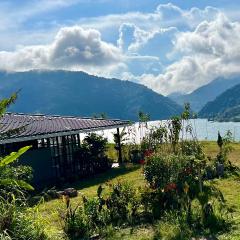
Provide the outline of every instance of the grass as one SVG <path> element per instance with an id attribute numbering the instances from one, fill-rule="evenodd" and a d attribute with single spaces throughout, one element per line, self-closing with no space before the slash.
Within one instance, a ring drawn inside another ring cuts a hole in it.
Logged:
<path id="1" fill-rule="evenodd" d="M 83 180 L 71 185 L 73 187 L 77 189 L 79 193 L 78 197 L 72 198 L 71 201 L 72 205 L 75 206 L 80 203 L 81 203 L 82 199 L 82 195 L 89 197 L 93 197 L 96 196 L 97 189 L 99 185 L 111 180 L 115 181 L 122 180 L 126 180 L 130 182 L 136 186 L 140 186 L 145 183 L 144 178 L 141 172 L 141 167 L 134 165 L 129 165 L 125 167 L 111 169 L 104 173 L 97 175 L 91 179 Z M 45 218 L 45 223 L 47 226 L 47 231 L 51 233 L 51 234 L 55 232 L 59 232 L 61 225 L 59 217 L 59 210 L 64 209 L 66 204 L 60 199 L 57 199 L 42 203 L 39 207 L 41 213 Z M 70 185 L 66 185 L 63 187 L 70 187 Z"/>
<path id="2" fill-rule="evenodd" d="M 240 167 L 240 144 L 238 143 L 232 143 L 231 146 L 233 147 L 233 151 L 229 154 L 229 160 L 234 164 L 239 167 Z M 209 156 L 213 158 L 215 157 L 218 152 L 218 146 L 216 142 L 203 141 L 202 144 L 204 148 L 205 153 Z"/>
<path id="3" fill-rule="evenodd" d="M 107 172 L 98 175 L 90 179 L 80 181 L 70 186 L 67 185 L 63 187 L 74 187 L 80 192 L 79 196 L 71 200 L 72 204 L 75 205 L 81 203 L 82 195 L 89 197 L 96 196 L 96 192 L 99 185 L 105 183 L 110 180 L 114 181 L 121 180 L 127 180 L 137 187 L 146 184 L 142 174 L 142 170 L 140 166 L 128 165 L 129 166 L 112 169 Z M 171 222 L 161 222 L 154 225 L 145 225 L 139 226 L 133 229 L 131 228 L 122 229 L 118 231 L 108 228 L 107 239 L 131 240 L 140 239 L 170 239 L 186 239 L 180 237 L 182 229 Z M 225 198 L 227 206 L 231 213 L 229 221 L 232 223 L 231 231 L 227 233 L 223 233 L 216 237 L 221 240 L 240 240 L 240 178 L 236 176 L 230 176 L 226 178 L 214 180 L 214 184 L 221 190 Z M 45 223 L 47 226 L 47 231 L 52 238 L 61 239 L 62 234 L 60 231 L 61 227 L 60 223 L 58 210 L 65 208 L 63 201 L 58 199 L 41 204 L 39 208 L 41 215 L 45 217 Z M 234 149 L 229 158 L 231 162 L 240 167 L 240 143 L 234 143 L 233 145 Z M 202 142 L 206 154 L 212 157 L 216 156 L 218 149 L 216 142 Z"/>

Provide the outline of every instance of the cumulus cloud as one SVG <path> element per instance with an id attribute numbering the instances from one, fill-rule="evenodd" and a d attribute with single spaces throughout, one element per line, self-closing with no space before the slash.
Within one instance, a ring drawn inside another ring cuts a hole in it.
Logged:
<path id="1" fill-rule="evenodd" d="M 86 30 L 78 26 L 68 27 L 60 29 L 52 43 L 47 45 L 23 47 L 15 51 L 10 52 L 2 51 L 0 53 L 0 69 L 9 70 L 24 70 L 35 69 L 62 68 L 67 69 L 76 68 L 83 68 L 87 66 L 93 67 L 110 66 L 119 63 L 121 60 L 121 53 L 119 49 L 112 44 L 102 41 L 100 32 L 93 29 L 88 29 Z"/>
<path id="2" fill-rule="evenodd" d="M 174 54 L 180 56 L 179 60 L 170 65 L 165 69 L 164 73 L 157 76 L 149 75 L 142 75 L 141 80 L 143 83 L 151 87 L 157 91 L 167 94 L 174 91 L 190 92 L 200 86 L 205 84 L 218 77 L 224 76 L 227 77 L 234 74 L 240 74 L 239 64 L 240 62 L 240 22 L 231 22 L 227 17 L 222 14 L 218 14 L 218 17 L 212 21 L 204 21 L 198 25 L 194 31 L 181 32 L 177 36 L 175 41 Z"/>
<path id="3" fill-rule="evenodd" d="M 117 42 L 120 49 L 125 55 L 125 60 L 131 73 L 136 75 L 147 73 L 151 73 L 155 75 L 160 73 L 163 69 L 163 65 L 171 61 L 168 57 L 168 53 L 169 49 L 172 49 L 173 45 L 172 39 L 178 31 L 175 27 L 164 28 L 160 28 L 157 30 L 152 30 L 146 31 L 140 28 L 134 24 L 129 23 L 125 23 L 120 26 L 119 31 L 119 38 Z M 127 75 L 131 76 L 129 73 Z"/>
<path id="4" fill-rule="evenodd" d="M 78 24 L 83 25 L 81 26 L 96 28 L 102 31 L 112 30 L 118 28 L 125 23 L 134 25 L 146 31 L 150 31 L 157 30 L 160 28 L 176 27 L 186 29 L 190 27 L 195 28 L 198 24 L 204 20 L 211 20 L 215 19 L 220 10 L 216 8 L 208 6 L 203 9 L 195 8 L 184 10 L 177 6 L 171 3 L 166 4 L 159 4 L 155 11 L 151 12 L 130 12 L 118 14 L 112 14 L 94 17 L 82 18 L 78 20 Z"/>
<path id="5" fill-rule="evenodd" d="M 239 68 L 240 56 L 240 22 L 231 22 L 220 10 L 214 7 L 183 9 L 170 3 L 168 4 L 160 4 L 155 11 L 146 13 L 140 12 L 132 12 L 120 14 L 114 14 L 96 17 L 82 18 L 77 21 L 79 25 L 68 27 L 63 27 L 56 33 L 47 33 L 48 37 L 46 41 L 40 45 L 40 40 L 36 41 L 36 45 L 30 45 L 19 47 L 12 51 L 0 51 L 0 70 L 21 71 L 33 69 L 54 69 L 81 70 L 98 75 L 128 79 L 140 82 L 163 94 L 179 91 L 184 92 L 189 92 L 219 76 L 228 76 L 240 72 Z M 34 8 L 23 20 L 23 22 L 44 10 Z M 61 0 L 49 6 L 49 11 L 58 7 L 64 7 L 65 1 Z M 81 0 L 72 0 L 72 5 Z"/>
<path id="6" fill-rule="evenodd" d="M 122 51 L 128 51 L 131 44 L 132 45 L 136 40 L 136 36 L 137 26 L 135 24 L 127 23 L 123 23 L 119 28 L 119 40 L 118 38 L 117 43 L 119 47 Z"/>

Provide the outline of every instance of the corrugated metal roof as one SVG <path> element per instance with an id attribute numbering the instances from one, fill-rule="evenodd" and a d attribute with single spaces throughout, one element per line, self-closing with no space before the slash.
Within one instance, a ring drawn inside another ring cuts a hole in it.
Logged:
<path id="1" fill-rule="evenodd" d="M 65 116 L 56 116 L 34 115 L 14 113 L 6 113 L 0 120 L 0 134 L 3 134 L 9 131 L 20 128 L 21 130 L 15 134 L 8 137 L 0 140 L 0 143 L 14 142 L 21 141 L 25 141 L 33 139 L 39 139 L 47 137 L 56 136 L 62 136 L 66 135 L 99 130 L 109 129 L 129 125 L 129 121 L 123 120 L 111 119 L 88 118 Z"/>

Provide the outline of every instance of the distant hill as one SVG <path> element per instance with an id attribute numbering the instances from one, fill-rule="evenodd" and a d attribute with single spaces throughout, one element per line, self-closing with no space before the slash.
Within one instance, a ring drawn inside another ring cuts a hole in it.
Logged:
<path id="1" fill-rule="evenodd" d="M 207 103 L 199 113 L 200 118 L 201 117 L 205 117 L 214 119 L 222 121 L 240 121 L 240 84 L 239 84 L 227 90 L 216 98 L 215 100 L 208 103 Z"/>
<path id="2" fill-rule="evenodd" d="M 182 95 L 178 93 L 174 93 L 168 96 L 170 98 L 175 101 L 180 105 L 184 105 L 184 103 L 188 102 L 191 104 L 191 108 L 196 112 L 200 111 L 205 104 L 210 101 L 213 101 L 215 98 L 226 90 L 234 86 L 235 85 L 240 84 L 240 76 L 236 76 L 228 79 L 222 78 L 218 78 L 214 80 L 208 84 L 201 87 L 197 89 L 191 93 L 190 94 Z"/>
<path id="3" fill-rule="evenodd" d="M 31 71 L 25 72 L 10 73 L 0 72 L 0 98 L 7 97 L 14 91 L 21 89 L 18 100 L 9 110 L 14 112 L 35 113 L 82 116 L 92 116 L 100 113 L 104 113 L 110 118 L 119 118 L 124 119 L 137 120 L 138 112 L 142 111 L 149 114 L 152 120 L 159 119 L 166 119 L 181 112 L 182 108 L 170 99 L 161 95 L 142 85 L 131 82 L 114 79 L 108 79 L 89 75 L 83 72 L 57 71 Z"/>

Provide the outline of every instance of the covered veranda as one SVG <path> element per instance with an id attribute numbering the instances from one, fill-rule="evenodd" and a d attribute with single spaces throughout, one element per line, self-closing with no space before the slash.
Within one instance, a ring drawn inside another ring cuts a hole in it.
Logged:
<path id="1" fill-rule="evenodd" d="M 116 129 L 116 134 L 118 141 L 117 145 L 118 155 L 118 162 L 121 163 L 122 159 L 120 139 L 119 128 L 120 128 L 130 125 L 129 121 L 114 119 L 86 118 L 79 117 L 35 115 L 11 113 L 6 113 L 0 120 L 0 134 L 5 137 L 0 139 L 0 154 L 3 156 L 18 150 L 22 147 L 31 145 L 33 147 L 19 159 L 20 164 L 29 165 L 33 168 L 34 174 L 34 183 L 42 185 L 62 182 L 70 180 L 72 176 L 84 177 L 88 175 L 87 168 L 88 163 L 77 157 L 75 153 L 80 149 L 81 143 L 80 135 L 83 133 L 95 132 L 101 130 Z M 12 134 L 5 135 L 7 132 Z"/>

